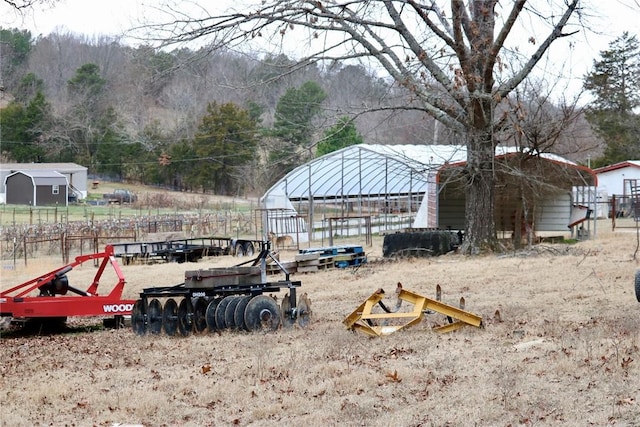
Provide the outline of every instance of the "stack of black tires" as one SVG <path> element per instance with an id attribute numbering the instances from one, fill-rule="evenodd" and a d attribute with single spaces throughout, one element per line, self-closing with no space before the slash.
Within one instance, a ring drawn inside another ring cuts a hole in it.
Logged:
<path id="1" fill-rule="evenodd" d="M 427 257 L 436 256 L 448 253 L 455 250 L 461 242 L 461 236 L 457 233 L 446 230 L 430 230 L 426 231 L 420 231 L 402 232 L 386 235 L 383 242 L 383 257 L 407 257 L 411 256 L 420 257 Z"/>

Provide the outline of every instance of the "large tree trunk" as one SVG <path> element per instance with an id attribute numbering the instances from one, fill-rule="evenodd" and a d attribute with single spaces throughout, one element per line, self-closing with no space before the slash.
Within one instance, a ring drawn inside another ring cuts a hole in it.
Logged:
<path id="1" fill-rule="evenodd" d="M 466 224 L 465 236 L 461 252 L 474 255 L 488 251 L 493 251 L 497 249 L 497 239 L 495 223 L 495 190 L 494 159 L 495 151 L 491 133 L 486 131 L 470 132 L 467 144 L 467 164 L 465 172 L 467 179 L 465 192 L 466 206 L 465 212 Z"/>

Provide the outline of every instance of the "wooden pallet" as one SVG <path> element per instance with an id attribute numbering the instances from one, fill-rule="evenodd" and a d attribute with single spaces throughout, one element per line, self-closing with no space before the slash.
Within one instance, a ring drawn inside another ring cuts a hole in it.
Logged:
<path id="1" fill-rule="evenodd" d="M 301 254 L 307 254 L 318 253 L 326 255 L 336 255 L 348 253 L 359 253 L 364 254 L 364 250 L 362 246 L 358 245 L 343 245 L 339 246 L 320 247 L 314 248 L 302 249 L 298 252 Z"/>
<path id="2" fill-rule="evenodd" d="M 317 248 L 313 248 L 300 250 L 298 255 L 294 258 L 298 264 L 297 272 L 315 272 L 336 267 L 339 268 L 345 268 L 349 266 L 355 266 L 366 262 L 366 256 L 362 246 L 352 245 L 346 245 L 342 246 L 337 246 Z"/>
<path id="3" fill-rule="evenodd" d="M 356 266 L 361 264 L 366 263 L 367 259 L 365 253 L 351 253 L 349 254 L 343 254 L 334 256 L 333 260 L 335 267 L 340 268 L 345 268 L 351 266 Z"/>
<path id="4" fill-rule="evenodd" d="M 287 272 L 292 273 L 297 272 L 298 263 L 295 261 L 290 261 L 288 262 L 280 262 L 281 266 L 285 268 Z M 282 273 L 282 271 L 278 265 L 274 263 L 270 263 L 266 265 L 266 273 L 271 275 L 278 274 Z"/>
<path id="5" fill-rule="evenodd" d="M 312 253 L 302 253 L 295 256 L 295 260 L 297 264 L 297 272 L 303 273 L 312 272 L 316 272 L 320 270 L 321 266 L 325 266 L 326 264 L 324 258 L 321 262 L 321 254 L 318 252 L 314 252 Z"/>

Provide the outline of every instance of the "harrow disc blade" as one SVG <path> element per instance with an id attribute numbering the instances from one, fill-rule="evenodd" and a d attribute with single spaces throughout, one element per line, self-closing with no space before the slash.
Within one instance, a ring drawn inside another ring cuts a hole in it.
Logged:
<path id="1" fill-rule="evenodd" d="M 312 314 L 311 305 L 311 301 L 308 297 L 307 293 L 303 293 L 299 298 L 297 306 L 298 314 L 298 321 L 300 326 L 304 327 L 308 326 L 311 320 L 311 312 Z"/>
<path id="2" fill-rule="evenodd" d="M 279 307 L 274 299 L 265 295 L 259 295 L 252 298 L 247 305 L 245 310 L 244 319 L 247 327 L 250 331 L 271 330 L 277 330 L 280 324 L 280 318 Z"/>
<path id="3" fill-rule="evenodd" d="M 146 328 L 144 308 L 144 304 L 142 299 L 138 299 L 134 304 L 132 309 L 131 320 L 133 332 L 137 335 L 144 335 L 146 332 Z"/>
<path id="4" fill-rule="evenodd" d="M 237 329 L 238 326 L 236 325 L 234 316 L 235 310 L 242 297 L 238 296 L 233 296 L 229 302 L 225 310 L 224 315 L 225 323 L 227 328 L 233 329 Z"/>
<path id="5" fill-rule="evenodd" d="M 151 334 L 160 334 L 162 329 L 163 312 L 161 303 L 158 299 L 154 298 L 149 304 L 147 309 L 148 317 L 148 329 Z"/>
<path id="6" fill-rule="evenodd" d="M 291 312 L 291 305 L 289 293 L 286 293 L 282 301 L 281 306 L 282 322 L 284 327 L 290 327 L 294 325 L 296 321 L 295 314 Z"/>
<path id="7" fill-rule="evenodd" d="M 178 307 L 178 329 L 181 335 L 186 336 L 190 335 L 193 330 L 193 306 L 190 298 L 188 297 L 182 299 Z"/>
<path id="8" fill-rule="evenodd" d="M 206 317 L 206 313 L 208 302 L 206 298 L 202 297 L 192 299 L 193 309 L 193 318 L 194 328 L 196 332 L 203 332 L 207 327 Z"/>
<path id="9" fill-rule="evenodd" d="M 227 327 L 225 316 L 225 312 L 227 307 L 235 296 L 226 296 L 221 300 L 216 309 L 215 314 L 215 322 L 217 330 L 221 330 Z"/>
<path id="10" fill-rule="evenodd" d="M 237 329 L 242 330 L 248 330 L 247 326 L 244 319 L 245 310 L 247 305 L 252 297 L 247 295 L 240 297 L 234 311 L 234 323 Z"/>
<path id="11" fill-rule="evenodd" d="M 208 330 L 212 332 L 217 330 L 215 320 L 215 314 L 217 307 L 221 300 L 220 298 L 214 298 L 208 303 L 206 311 L 206 322 Z"/>
<path id="12" fill-rule="evenodd" d="M 176 302 L 172 297 L 166 301 L 164 305 L 162 322 L 165 333 L 170 336 L 174 336 L 176 333 L 178 325 L 178 307 Z"/>

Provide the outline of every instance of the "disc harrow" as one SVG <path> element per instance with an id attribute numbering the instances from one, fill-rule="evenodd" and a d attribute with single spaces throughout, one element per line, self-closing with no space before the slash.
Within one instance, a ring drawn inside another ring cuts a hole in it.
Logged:
<path id="1" fill-rule="evenodd" d="M 261 251 L 256 258 L 229 268 L 213 268 L 205 270 L 187 271 L 185 275 L 185 282 L 174 286 L 156 287 L 143 289 L 133 307 L 131 324 L 134 332 L 138 335 L 163 333 L 170 336 L 185 336 L 225 330 L 250 331 L 274 331 L 282 326 L 289 327 L 298 324 L 303 328 L 310 323 L 311 303 L 306 293 L 297 298 L 297 291 L 302 282 L 290 280 L 288 272 L 270 252 L 270 242 L 264 240 L 261 244 Z M 285 277 L 284 280 L 267 281 L 266 267 L 268 259 L 277 265 Z M 279 305 L 276 294 L 282 290 L 288 291 Z"/>

